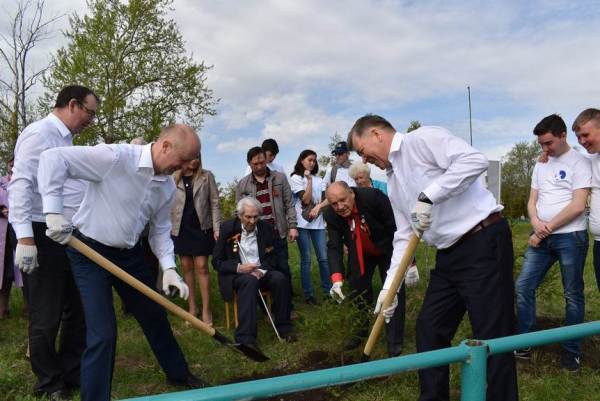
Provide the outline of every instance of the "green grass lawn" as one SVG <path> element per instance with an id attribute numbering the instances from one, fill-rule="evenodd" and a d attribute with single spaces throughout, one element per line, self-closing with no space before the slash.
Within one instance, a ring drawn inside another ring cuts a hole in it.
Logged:
<path id="1" fill-rule="evenodd" d="M 194 373 L 214 384 L 230 383 L 257 377 L 266 377 L 336 366 L 359 360 L 361 351 L 342 353 L 342 344 L 346 341 L 356 313 L 349 304 L 340 306 L 326 301 L 316 306 L 304 305 L 300 283 L 297 246 L 293 243 L 290 247 L 290 262 L 293 272 L 295 297 L 294 302 L 300 318 L 294 322 L 300 340 L 294 344 L 279 343 L 266 319 L 259 321 L 259 346 L 272 360 L 261 364 L 250 361 L 227 348 L 218 346 L 211 338 L 187 326 L 176 317 L 170 317 L 172 327 Z M 594 401 L 600 400 L 600 339 L 589 338 L 584 341 L 583 369 L 577 373 L 566 373 L 558 368 L 560 346 L 553 345 L 536 349 L 530 362 L 518 363 L 520 400 L 567 401 L 585 400 Z M 118 312 L 119 333 L 113 385 L 113 398 L 119 399 L 178 390 L 165 384 L 163 375 L 134 319 L 124 317 Z M 13 290 L 11 318 L 0 321 L 0 400 L 35 400 L 31 393 L 34 379 L 29 362 L 25 357 L 27 324 L 26 319 L 21 316 L 22 300 L 20 291 Z M 354 386 L 336 387 L 292 399 L 321 400 L 416 400 L 418 392 L 417 372 L 408 372 L 386 378 L 362 382 Z M 407 291 L 407 306 L 405 354 L 415 353 L 415 321 L 422 302 L 429 274 L 428 270 L 434 265 L 435 251 L 420 245 L 417 257 L 422 279 L 417 287 Z M 564 305 L 559 272 L 555 265 L 538 293 L 538 317 L 541 328 L 558 327 L 563 323 Z M 590 245 L 585 274 L 586 322 L 600 319 L 600 299 L 593 271 Z M 212 307 L 216 329 L 232 337 L 234 332 L 225 329 L 223 304 L 216 283 L 216 273 L 212 270 Z M 515 278 L 521 268 L 529 225 L 524 223 L 513 224 L 515 251 Z M 452 398 L 458 400 L 460 379 L 458 365 L 451 368 Z M 457 345 L 462 339 L 471 337 L 468 322 L 465 318 L 453 342 Z M 372 355 L 372 360 L 386 357 L 385 343 L 381 340 Z M 319 290 L 318 267 L 313 259 L 313 285 Z M 115 309 L 120 311 L 120 301 L 115 295 Z M 324 296 L 317 291 L 317 296 L 323 302 Z"/>

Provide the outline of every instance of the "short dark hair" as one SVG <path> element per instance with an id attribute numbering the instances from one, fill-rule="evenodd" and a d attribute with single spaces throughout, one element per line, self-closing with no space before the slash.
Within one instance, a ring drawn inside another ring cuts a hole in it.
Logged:
<path id="1" fill-rule="evenodd" d="M 255 146 L 248 150 L 247 155 L 247 163 L 251 163 L 249 162 L 256 156 L 260 154 L 263 154 L 263 156 L 265 152 L 264 151 L 261 147 Z"/>
<path id="2" fill-rule="evenodd" d="M 70 100 L 75 99 L 78 103 L 83 103 L 85 99 L 88 95 L 93 95 L 98 103 L 100 101 L 99 97 L 90 89 L 86 87 L 79 85 L 70 85 L 61 89 L 56 99 L 55 108 L 61 108 L 65 107 L 69 104 Z"/>
<path id="3" fill-rule="evenodd" d="M 557 114 L 552 114 L 542 119 L 535 127 L 533 131 L 534 135 L 539 136 L 549 133 L 556 137 L 560 137 L 561 133 L 566 133 L 567 129 L 564 120 Z"/>
<path id="4" fill-rule="evenodd" d="M 378 115 L 372 114 L 366 114 L 358 119 L 354 124 L 348 134 L 347 141 L 348 146 L 349 150 L 355 150 L 352 143 L 352 137 L 354 133 L 357 137 L 361 137 L 366 129 L 375 126 L 386 129 L 396 131 L 389 121 L 382 117 Z"/>
<path id="5" fill-rule="evenodd" d="M 294 167 L 294 169 L 291 175 L 295 174 L 303 177 L 305 169 L 303 165 L 302 166 L 302 161 L 309 156 L 314 155 L 316 158 L 317 154 L 313 150 L 307 149 L 301 152 Z M 319 170 L 318 161 L 315 161 L 315 165 L 311 171 L 311 175 L 316 175 Z"/>
<path id="6" fill-rule="evenodd" d="M 270 151 L 273 155 L 277 155 L 279 152 L 279 148 L 277 143 L 274 139 L 270 138 L 266 139 L 262 142 L 261 147 L 265 152 Z"/>
<path id="7" fill-rule="evenodd" d="M 578 133 L 582 126 L 588 123 L 589 121 L 594 120 L 596 124 L 596 126 L 600 127 L 600 110 L 595 108 L 588 108 L 580 113 L 575 120 L 572 126 L 572 130 L 576 133 Z"/>

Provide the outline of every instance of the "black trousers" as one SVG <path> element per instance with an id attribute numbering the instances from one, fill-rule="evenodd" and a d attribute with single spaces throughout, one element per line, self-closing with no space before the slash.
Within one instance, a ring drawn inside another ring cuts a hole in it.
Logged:
<path id="1" fill-rule="evenodd" d="M 364 262 L 365 268 L 365 272 L 363 276 L 358 275 L 350 278 L 348 282 L 351 290 L 349 297 L 357 306 L 360 309 L 362 318 L 354 335 L 362 338 L 368 335 L 369 326 L 374 297 L 372 283 L 375 268 L 378 267 L 382 283 L 385 281 L 387 270 L 390 265 L 390 257 L 383 255 L 378 257 L 365 255 Z M 385 324 L 388 349 L 390 351 L 403 345 L 404 338 L 405 310 L 406 294 L 404 285 L 403 284 L 398 294 L 398 305 L 389 323 Z"/>
<path id="2" fill-rule="evenodd" d="M 30 359 L 33 371 L 37 378 L 34 388 L 34 393 L 49 393 L 68 387 L 79 387 L 80 377 L 80 360 L 85 347 L 85 322 L 79 292 L 75 284 L 64 247 L 45 236 L 46 227 L 45 223 L 33 222 L 34 239 L 38 250 L 38 268 L 28 275 L 29 307 L 29 333 Z M 58 348 L 55 344 L 60 329 Z"/>
<path id="3" fill-rule="evenodd" d="M 515 334 L 513 267 L 514 260 L 511 231 L 506 221 L 502 220 L 481 230 L 470 237 L 446 250 L 438 250 L 435 269 L 431 273 L 430 281 L 417 322 L 416 332 L 417 338 L 417 352 L 424 352 L 451 346 L 451 341 L 466 311 L 469 317 L 475 339 L 483 340 Z M 487 401 L 518 401 L 518 394 L 515 362 L 512 353 L 488 357 L 487 372 Z M 447 366 L 419 370 L 419 376 L 421 393 L 418 401 L 442 401 L 449 400 L 449 370 Z"/>
<path id="4" fill-rule="evenodd" d="M 282 273 L 274 270 L 270 270 L 259 280 L 250 274 L 238 274 L 233 281 L 233 287 L 237 294 L 238 315 L 239 325 L 235 332 L 235 341 L 241 343 L 248 344 L 252 344 L 256 343 L 257 330 L 257 306 L 260 301 L 258 297 L 258 293 L 259 289 L 270 290 L 272 297 L 271 313 L 276 327 L 281 336 L 288 334 L 292 331 L 292 325 L 290 319 L 290 314 L 291 310 L 290 306 L 291 294 L 288 278 Z"/>

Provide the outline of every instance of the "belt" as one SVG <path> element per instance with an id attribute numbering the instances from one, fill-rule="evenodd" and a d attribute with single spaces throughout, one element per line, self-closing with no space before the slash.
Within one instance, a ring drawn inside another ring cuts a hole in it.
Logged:
<path id="1" fill-rule="evenodd" d="M 130 248 L 119 248 L 111 246 L 104 244 L 103 243 L 92 238 L 88 237 L 83 234 L 78 230 L 74 230 L 73 233 L 74 236 L 90 244 L 102 246 L 103 247 L 112 249 L 118 251 L 125 251 L 129 249 Z"/>
<path id="2" fill-rule="evenodd" d="M 497 223 L 504 219 L 500 212 L 494 212 L 487 217 L 481 221 L 468 231 L 454 244 L 451 246 L 453 247 L 471 237 L 478 232 L 483 229 L 487 227 Z"/>

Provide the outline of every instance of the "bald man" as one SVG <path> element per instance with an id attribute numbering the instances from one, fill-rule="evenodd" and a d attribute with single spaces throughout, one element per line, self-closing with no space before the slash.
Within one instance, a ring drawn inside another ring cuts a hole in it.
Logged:
<path id="1" fill-rule="evenodd" d="M 60 244 L 67 244 L 72 234 L 149 287 L 154 287 L 152 270 L 145 264 L 140 239 L 144 227 L 149 223 L 150 228 L 148 241 L 163 270 L 163 291 L 187 299 L 188 288 L 176 272 L 173 245 L 170 235 L 171 227 L 170 212 L 176 188 L 170 175 L 188 161 L 196 158 L 199 152 L 199 138 L 191 127 L 179 124 L 165 128 L 157 141 L 147 145 L 116 144 L 81 147 L 55 148 L 41 154 L 38 179 L 47 227 L 46 235 Z M 190 373 L 182 352 L 173 335 L 164 309 L 118 279 L 77 251 L 69 248 L 67 252 L 82 300 L 87 328 L 87 342 L 81 364 L 81 401 L 109 401 L 116 343 L 116 321 L 112 297 L 112 287 L 116 289 L 125 305 L 139 323 L 170 384 L 191 388 L 205 386 L 203 382 Z M 86 180 L 88 184 L 80 210 L 73 216 L 73 226 L 63 217 L 63 186 L 67 178 Z"/>

